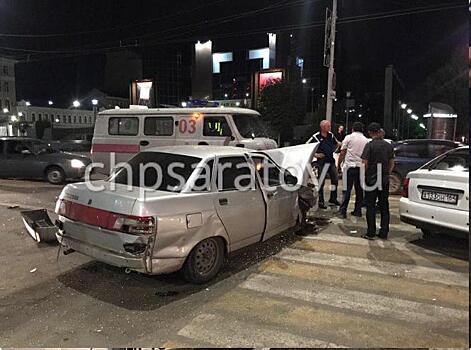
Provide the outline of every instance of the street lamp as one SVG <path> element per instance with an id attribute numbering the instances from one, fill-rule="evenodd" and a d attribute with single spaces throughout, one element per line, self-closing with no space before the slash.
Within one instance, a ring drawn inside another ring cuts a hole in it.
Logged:
<path id="1" fill-rule="evenodd" d="M 48 103 L 49 106 L 53 105 L 53 101 L 51 100 L 49 100 Z"/>
<path id="2" fill-rule="evenodd" d="M 406 109 L 407 108 L 407 104 L 406 103 L 402 103 L 401 106 L 402 109 Z"/>
<path id="3" fill-rule="evenodd" d="M 224 95 L 225 98 L 228 98 L 228 94 L 226 92 Z"/>
<path id="4" fill-rule="evenodd" d="M 25 105 L 29 107 L 30 105 L 31 107 L 31 104 L 28 100 L 27 102 L 26 100 Z"/>
<path id="5" fill-rule="evenodd" d="M 73 101 L 73 107 L 77 108 L 80 107 L 80 102 L 78 100 L 74 100 L 76 101 Z"/>
<path id="6" fill-rule="evenodd" d="M 8 108 L 3 108 L 3 113 L 8 113 L 9 112 Z"/>
<path id="7" fill-rule="evenodd" d="M 406 112 L 409 114 L 413 113 L 412 112 L 412 109 L 408 108 Z"/>
<path id="8" fill-rule="evenodd" d="M 416 120 L 420 119 L 419 118 L 416 114 L 412 114 L 411 117 L 411 119 Z"/>
<path id="9" fill-rule="evenodd" d="M 10 119 L 12 123 L 13 122 L 17 122 L 18 120 L 17 116 L 16 115 L 12 115 Z"/>
<path id="10" fill-rule="evenodd" d="M 302 84 L 306 84 L 307 83 L 307 79 L 305 78 L 302 79 Z"/>
<path id="11" fill-rule="evenodd" d="M 183 101 L 182 100 L 181 105 L 184 109 L 185 108 L 187 107 L 187 102 Z"/>
<path id="12" fill-rule="evenodd" d="M 426 126 L 422 123 L 419 124 L 419 125 L 422 129 L 426 129 Z"/>

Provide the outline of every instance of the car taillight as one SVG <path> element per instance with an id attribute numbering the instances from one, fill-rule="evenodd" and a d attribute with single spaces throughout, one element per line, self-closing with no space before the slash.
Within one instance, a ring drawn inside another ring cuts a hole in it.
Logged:
<path id="1" fill-rule="evenodd" d="M 108 225 L 108 229 L 137 235 L 149 235 L 154 233 L 155 225 L 155 221 L 153 217 L 144 217 L 126 216 L 118 214 L 111 214 L 111 216 Z"/>
<path id="2" fill-rule="evenodd" d="M 410 180 L 409 178 L 405 178 L 403 183 L 402 194 L 403 197 L 408 198 L 409 192 L 409 184 Z"/>
<path id="3" fill-rule="evenodd" d="M 67 213 L 66 206 L 66 202 L 63 200 L 59 200 L 58 207 L 56 211 L 58 215 L 65 216 L 66 216 L 66 211 Z"/>

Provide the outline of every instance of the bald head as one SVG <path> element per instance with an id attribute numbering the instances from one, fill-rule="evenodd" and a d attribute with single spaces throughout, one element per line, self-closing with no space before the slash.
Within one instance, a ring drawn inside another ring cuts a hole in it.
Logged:
<path id="1" fill-rule="evenodd" d="M 326 133 L 330 132 L 331 130 L 331 122 L 327 120 L 322 120 L 320 123 L 320 128 L 321 132 Z"/>

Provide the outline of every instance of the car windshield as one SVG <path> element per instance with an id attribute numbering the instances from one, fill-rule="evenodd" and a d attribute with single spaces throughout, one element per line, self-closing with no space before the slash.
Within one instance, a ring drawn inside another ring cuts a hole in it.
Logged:
<path id="1" fill-rule="evenodd" d="M 49 144 L 45 142 L 41 141 L 35 141 L 37 140 L 34 141 L 26 142 L 27 145 L 30 150 L 35 154 L 54 153 L 59 152 Z"/>
<path id="2" fill-rule="evenodd" d="M 469 149 L 461 149 L 454 151 L 450 152 L 437 159 L 433 161 L 428 165 L 424 166 L 430 170 L 441 170 L 457 172 L 469 172 L 469 160 L 470 156 L 469 153 Z"/>
<path id="3" fill-rule="evenodd" d="M 131 159 L 126 166 L 120 168 L 110 177 L 108 181 L 135 187 L 141 187 L 150 188 L 161 191 L 165 191 L 178 193 L 182 190 L 201 159 L 196 157 L 158 152 L 142 152 Z"/>
<path id="4" fill-rule="evenodd" d="M 253 114 L 240 114 L 238 115 L 233 115 L 233 119 L 235 123 L 238 130 L 242 137 L 247 138 L 262 137 L 266 137 L 269 135 L 269 131 L 265 123 L 261 120 L 260 116 Z"/>

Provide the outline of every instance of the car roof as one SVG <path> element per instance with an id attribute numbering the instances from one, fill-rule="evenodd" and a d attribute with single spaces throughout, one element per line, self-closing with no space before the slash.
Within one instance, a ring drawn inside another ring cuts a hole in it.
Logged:
<path id="1" fill-rule="evenodd" d="M 38 139 L 37 139 L 29 137 L 11 136 L 2 136 L 1 135 L 0 140 L 6 141 L 7 140 L 21 140 L 19 141 L 40 140 Z"/>
<path id="2" fill-rule="evenodd" d="M 396 142 L 397 144 L 412 143 L 435 143 L 440 144 L 438 143 L 445 144 L 459 144 L 459 142 L 450 140 L 438 139 L 407 139 L 405 140 L 401 140 Z"/>
<path id="3" fill-rule="evenodd" d="M 245 108 L 235 107 L 200 107 L 196 108 L 139 108 L 117 109 L 111 109 L 100 112 L 99 115 L 111 115 L 115 116 L 138 115 L 150 115 L 187 114 L 197 113 L 208 114 L 241 114 L 260 115 L 257 111 Z"/>
<path id="4" fill-rule="evenodd" d="M 195 157 L 202 158 L 208 158 L 216 156 L 237 155 L 241 155 L 254 150 L 249 150 L 241 147 L 223 146 L 194 145 L 179 145 L 175 146 L 162 146 L 149 148 L 141 152 L 157 152 L 175 154 Z"/>

